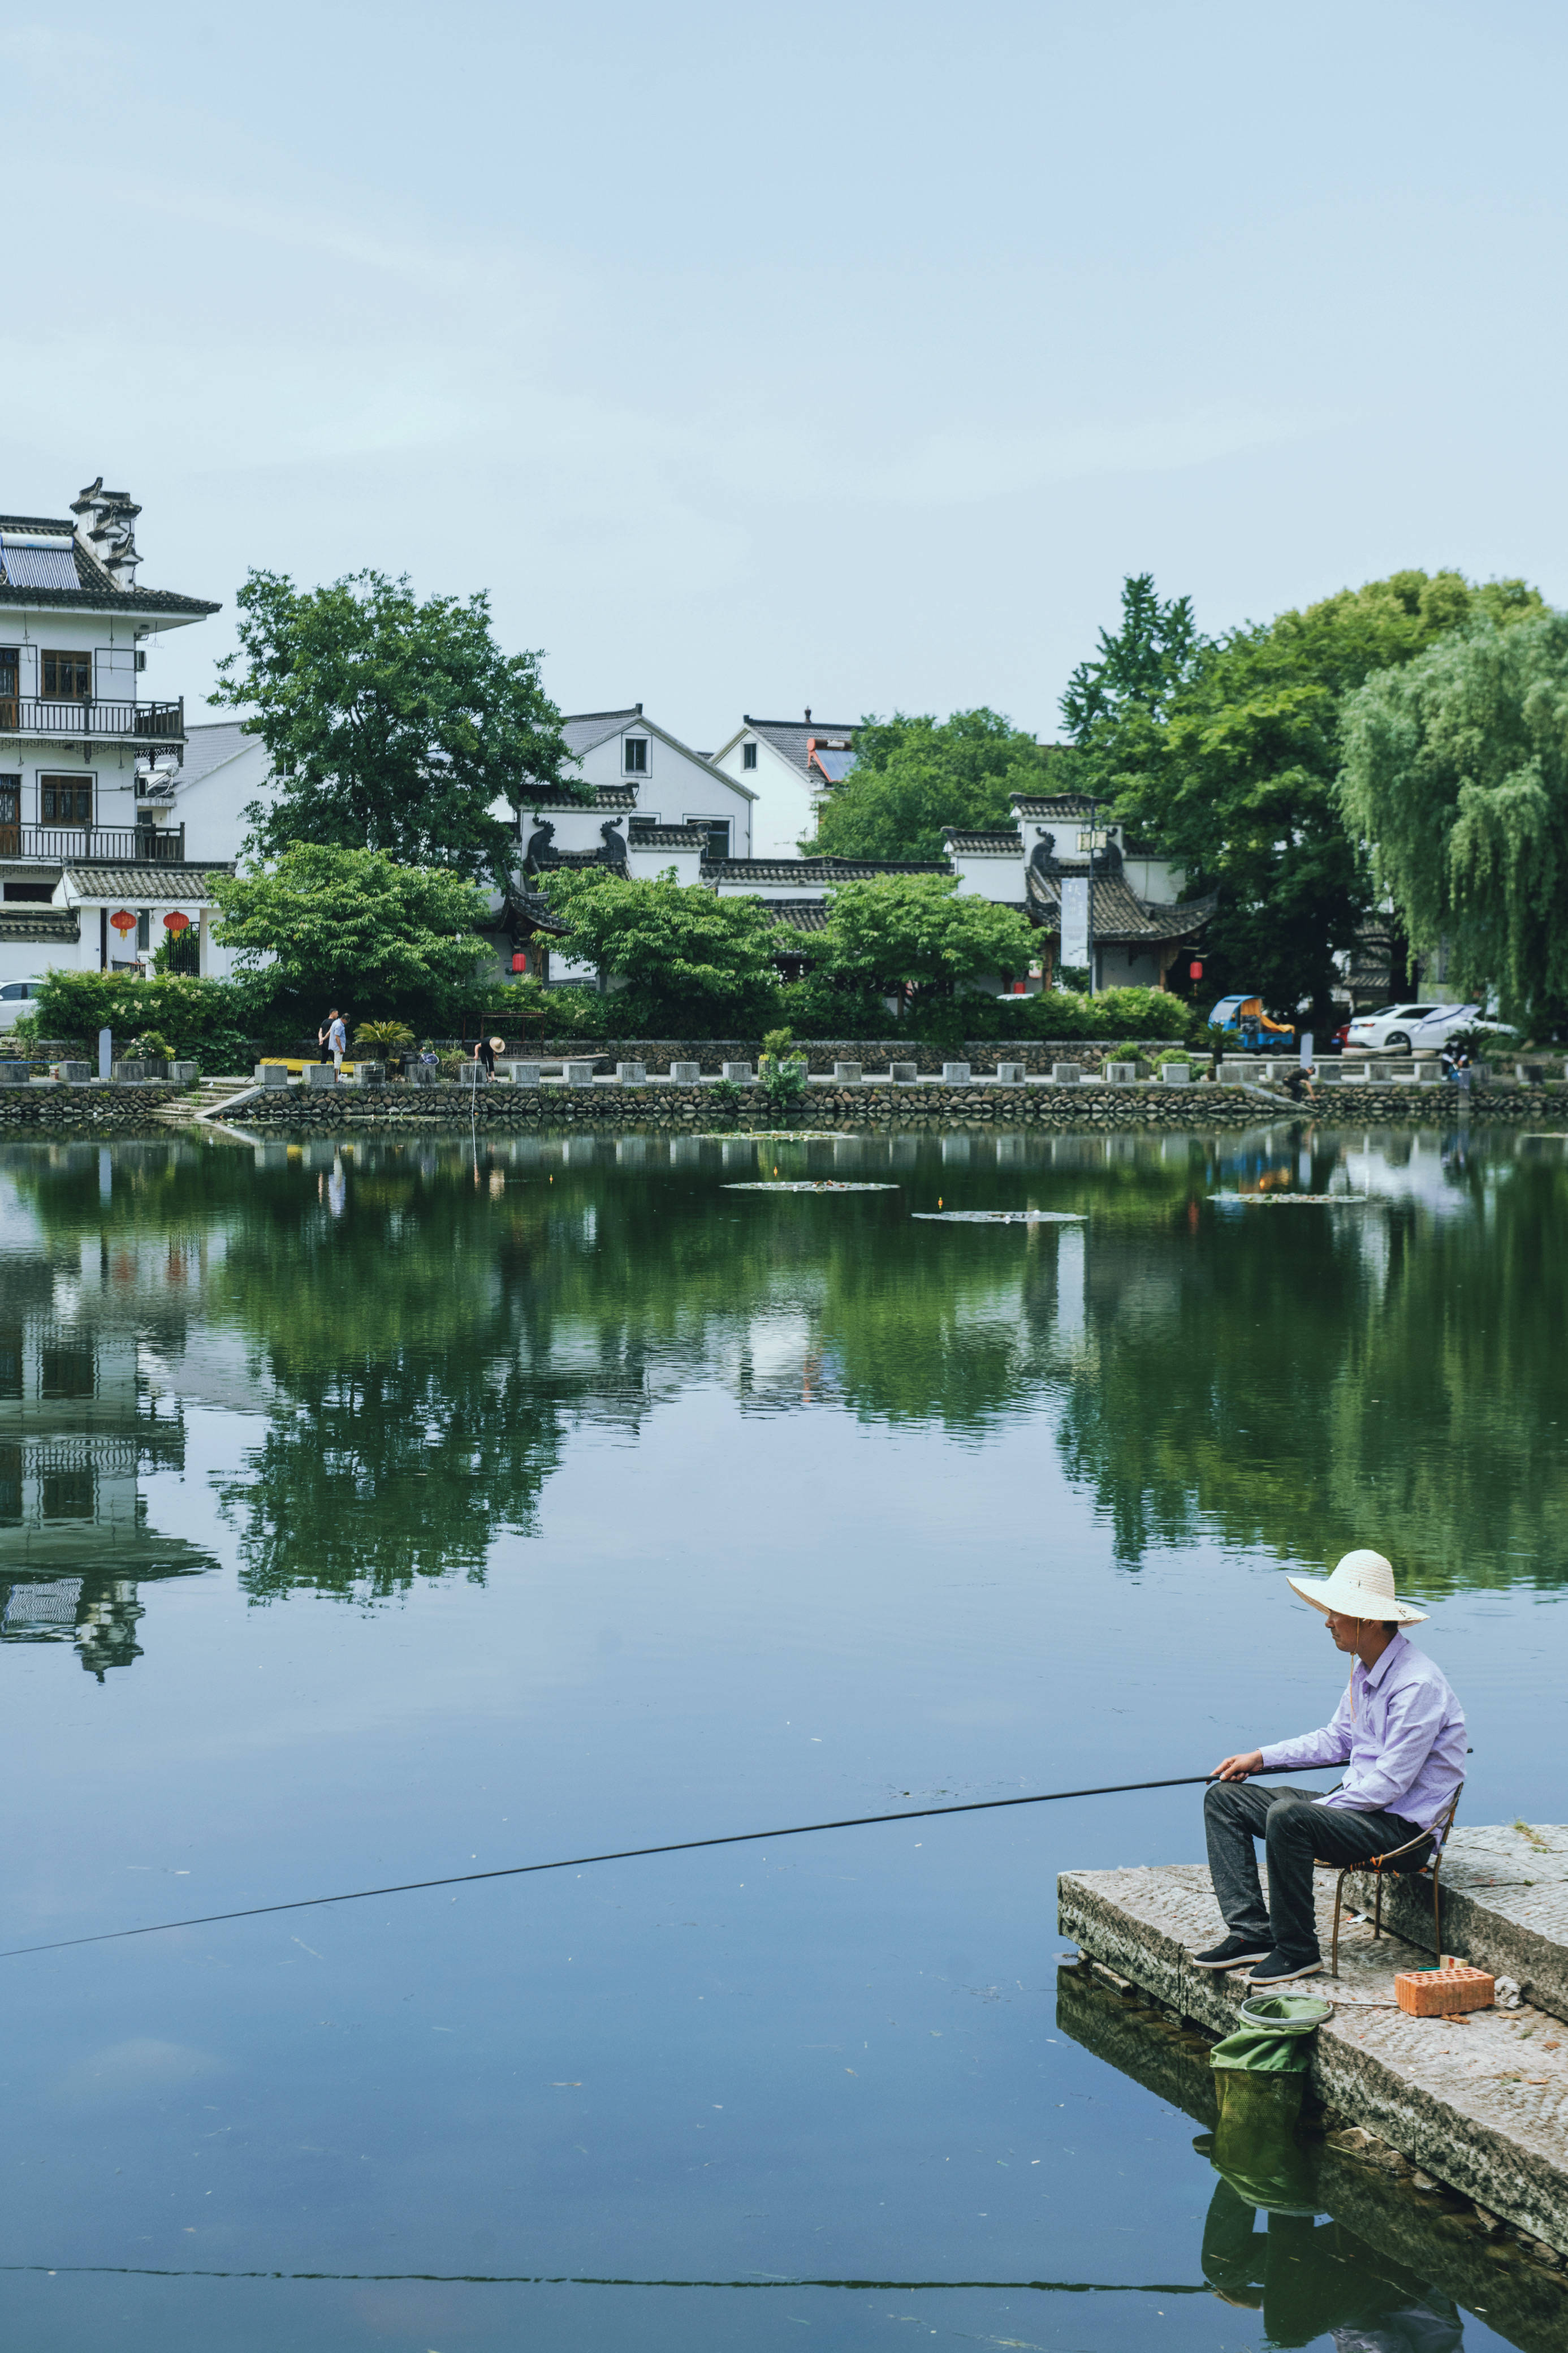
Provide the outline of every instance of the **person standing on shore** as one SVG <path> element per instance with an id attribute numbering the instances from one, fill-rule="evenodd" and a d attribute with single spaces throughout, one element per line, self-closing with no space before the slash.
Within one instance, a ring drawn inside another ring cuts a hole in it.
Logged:
<path id="1" fill-rule="evenodd" d="M 331 1008 L 329 1013 L 327 1023 L 319 1033 L 319 1042 L 325 1054 L 330 1054 L 335 1073 L 341 1077 L 342 1059 L 347 1047 L 346 1025 L 338 1008 Z"/>

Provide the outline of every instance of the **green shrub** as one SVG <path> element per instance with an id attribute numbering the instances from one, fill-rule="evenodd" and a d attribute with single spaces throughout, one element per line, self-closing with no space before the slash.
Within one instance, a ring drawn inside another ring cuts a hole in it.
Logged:
<path id="1" fill-rule="evenodd" d="M 400 1052 L 415 1043 L 415 1033 L 407 1025 L 398 1020 L 363 1021 L 356 1029 L 353 1042 L 356 1050 L 374 1051 L 384 1054 Z"/>
<path id="2" fill-rule="evenodd" d="M 805 1059 L 795 1057 L 792 1051 L 795 1042 L 791 1029 L 780 1027 L 764 1033 L 758 1070 L 760 1086 L 775 1111 L 784 1111 L 805 1093 L 807 1082 L 808 1063 Z"/>
<path id="3" fill-rule="evenodd" d="M 795 1036 L 820 1039 L 856 1039 L 884 1037 L 900 1027 L 897 1016 L 890 1011 L 883 995 L 874 987 L 839 981 L 828 973 L 807 972 L 799 979 L 783 985 L 779 993 L 785 1021 Z"/>
<path id="4" fill-rule="evenodd" d="M 99 1029 L 109 1028 L 118 1046 L 130 1038 L 156 1030 L 177 1058 L 195 1060 L 212 1070 L 243 1068 L 255 1042 L 271 1042 L 265 1026 L 258 1032 L 253 1001 L 245 985 L 189 976 L 145 976 L 139 975 L 58 970 L 47 974 L 37 999 L 37 1034 L 75 1042 L 91 1056 Z"/>
<path id="5" fill-rule="evenodd" d="M 473 1020 L 493 1016 L 515 1037 L 585 1038 L 628 1034 L 625 1019 L 613 1011 L 619 998 L 600 993 L 592 984 L 560 984 L 547 987 L 532 977 L 470 989 L 464 1001 L 464 1013 Z"/>
<path id="6" fill-rule="evenodd" d="M 931 1043 L 957 1042 L 963 1039 L 994 1039 L 1003 1042 L 1078 1039 L 1189 1040 L 1196 1025 L 1193 1009 L 1170 993 L 1140 987 L 1108 989 L 1092 997 L 1054 988 L 1031 996 L 963 996 L 922 1004 L 917 992 L 908 1027 L 912 1034 Z"/>

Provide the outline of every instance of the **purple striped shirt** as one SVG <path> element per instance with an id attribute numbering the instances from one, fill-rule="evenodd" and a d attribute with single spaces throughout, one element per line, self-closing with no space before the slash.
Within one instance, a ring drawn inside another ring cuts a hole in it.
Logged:
<path id="1" fill-rule="evenodd" d="M 1265 1768 L 1345 1765 L 1342 1786 L 1322 1800 L 1329 1807 L 1357 1811 L 1388 1811 L 1428 1831 L 1437 1822 L 1466 1774 L 1466 1718 L 1454 1693 L 1436 1664 L 1401 1635 L 1394 1636 L 1369 1672 L 1358 1657 L 1345 1694 L 1330 1724 L 1314 1732 L 1261 1748 Z"/>

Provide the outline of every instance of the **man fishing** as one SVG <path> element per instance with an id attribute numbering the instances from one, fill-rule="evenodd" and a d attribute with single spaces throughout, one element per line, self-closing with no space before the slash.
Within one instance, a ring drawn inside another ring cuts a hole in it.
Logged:
<path id="1" fill-rule="evenodd" d="M 1211 1949 L 1194 1955 L 1194 1967 L 1217 1972 L 1247 1968 L 1251 1986 L 1277 1986 L 1321 1971 L 1312 1877 L 1315 1858 L 1340 1867 L 1391 1852 L 1428 1833 L 1428 1843 L 1404 1860 L 1418 1868 L 1465 1773 L 1466 1723 L 1458 1700 L 1438 1667 L 1407 1641 L 1402 1630 L 1427 1615 L 1397 1599 L 1393 1567 L 1382 1555 L 1363 1548 L 1344 1556 L 1328 1579 L 1290 1577 L 1291 1588 L 1326 1618 L 1332 1641 L 1355 1661 L 1345 1694 L 1330 1724 L 1315 1732 L 1225 1758 L 1205 1793 L 1205 1814 L 1211 1876 L 1228 1934 Z M 1264 1769 L 1345 1766 L 1343 1781 L 1327 1795 L 1287 1786 L 1247 1786 L 1247 1777 Z M 1268 1852 L 1268 1902 L 1264 1904 L 1254 1842 L 1262 1837 Z"/>

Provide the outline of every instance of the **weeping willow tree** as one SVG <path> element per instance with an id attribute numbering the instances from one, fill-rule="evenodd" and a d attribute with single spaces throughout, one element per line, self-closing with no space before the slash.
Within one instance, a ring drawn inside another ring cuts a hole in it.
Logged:
<path id="1" fill-rule="evenodd" d="M 1511 1015 L 1541 1025 L 1562 1018 L 1568 997 L 1568 615 L 1552 613 L 1504 628 L 1488 623 L 1453 635 L 1404 668 L 1373 675 L 1348 702 L 1343 721 L 1344 760 L 1336 788 L 1350 831 L 1368 845 L 1376 880 L 1393 900 L 1415 947 L 1430 955 L 1446 942 L 1454 975 L 1468 991 L 1498 987 Z"/>

